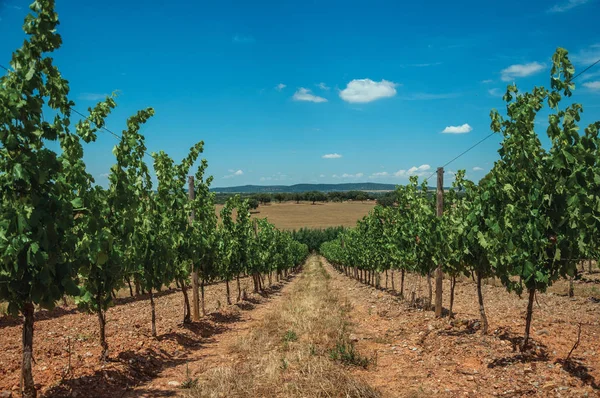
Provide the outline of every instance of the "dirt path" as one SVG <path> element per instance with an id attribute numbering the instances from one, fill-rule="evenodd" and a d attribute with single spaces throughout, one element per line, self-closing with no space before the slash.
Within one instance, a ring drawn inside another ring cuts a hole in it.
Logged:
<path id="1" fill-rule="evenodd" d="M 196 366 L 215 353 L 214 348 L 227 336 L 244 329 L 250 320 L 262 311 L 262 307 L 277 299 L 290 282 L 284 282 L 273 286 L 267 299 L 250 293 L 248 300 L 231 306 L 225 305 L 225 283 L 218 283 L 207 286 L 205 290 L 206 308 L 208 315 L 198 322 L 187 325 L 182 324 L 183 310 L 183 297 L 180 290 L 165 290 L 155 295 L 158 338 L 152 338 L 150 331 L 150 308 L 147 295 L 122 298 L 108 311 L 106 328 L 110 360 L 105 363 L 99 362 L 100 348 L 98 342 L 98 321 L 95 315 L 78 311 L 76 307 L 58 307 L 51 311 L 37 311 L 34 329 L 34 379 L 41 396 L 56 397 L 122 397 L 135 387 L 134 397 L 156 390 L 153 396 L 171 396 L 177 392 L 176 382 L 169 385 L 169 381 L 181 382 L 186 376 L 186 363 L 193 372 Z M 18 395 L 21 352 L 21 319 L 0 316 L 0 393 L 11 392 L 14 396 Z M 241 287 L 248 292 L 252 292 L 252 281 L 248 278 L 242 278 Z M 231 285 L 233 302 L 238 294 L 235 280 Z"/>
<path id="2" fill-rule="evenodd" d="M 341 274 L 327 264 L 326 268 L 332 276 L 331 286 L 339 296 L 346 296 L 352 308 L 350 315 L 355 333 L 352 337 L 360 353 L 377 356 L 377 367 L 369 370 L 355 369 L 352 374 L 364 377 L 387 397 L 428 397 L 432 396 L 455 397 L 587 397 L 600 396 L 600 391 L 596 381 L 600 376 L 600 344 L 599 307 L 585 298 L 570 299 L 554 295 L 538 295 L 539 303 L 534 314 L 534 338 L 537 345 L 537 352 L 526 357 L 513 349 L 513 344 L 519 341 L 523 328 L 524 300 L 509 294 L 501 287 L 486 286 L 485 291 L 491 330 L 490 335 L 482 337 L 478 331 L 475 287 L 470 282 L 458 284 L 455 308 L 458 317 L 452 326 L 447 319 L 435 319 L 433 312 L 413 308 L 389 292 L 366 286 Z M 573 355 L 573 361 L 567 367 L 561 363 L 576 340 L 576 322 L 584 322 L 585 337 Z"/>
<path id="3" fill-rule="evenodd" d="M 234 358 L 228 357 L 227 348 L 242 336 L 249 333 L 280 300 L 295 283 L 297 276 L 293 276 L 285 282 L 275 285 L 269 289 L 265 298 L 260 298 L 255 295 L 239 305 L 240 310 L 234 310 L 228 313 L 223 313 L 221 317 L 217 317 L 221 323 L 226 324 L 226 330 L 219 333 L 215 333 L 203 341 L 201 349 L 189 351 L 184 361 L 172 367 L 167 367 L 154 377 L 150 382 L 139 385 L 126 393 L 123 397 L 158 397 L 177 396 L 183 394 L 186 383 L 197 378 L 209 369 L 231 362 Z"/>
<path id="4" fill-rule="evenodd" d="M 349 369 L 366 364 L 367 360 L 354 351 L 349 338 L 347 303 L 331 289 L 330 275 L 323 267 L 318 256 L 312 256 L 307 262 L 303 271 L 294 282 L 283 291 L 281 299 L 272 302 L 252 314 L 254 318 L 236 333 L 228 333 L 203 364 L 204 371 L 200 370 L 195 388 L 191 389 L 185 394 L 192 398 L 226 397 L 230 398 L 255 397 L 334 397 L 375 398 L 381 395 L 367 383 L 363 377 L 352 375 Z"/>

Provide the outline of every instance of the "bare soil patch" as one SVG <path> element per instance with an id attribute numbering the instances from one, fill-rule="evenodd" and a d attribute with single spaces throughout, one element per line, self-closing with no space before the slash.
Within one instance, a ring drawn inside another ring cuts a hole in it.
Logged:
<path id="1" fill-rule="evenodd" d="M 354 373 L 368 378 L 371 385 L 390 397 L 486 397 L 490 396 L 511 397 L 571 397 L 600 396 L 600 340 L 600 304 L 587 297 L 568 298 L 554 293 L 538 294 L 534 310 L 533 331 L 535 351 L 521 355 L 517 347 L 523 334 L 526 305 L 526 299 L 506 292 L 504 288 L 488 285 L 484 286 L 484 296 L 491 333 L 485 337 L 480 334 L 475 283 L 467 280 L 457 283 L 454 310 L 457 318 L 450 323 L 448 318 L 436 319 L 433 312 L 413 307 L 391 292 L 364 285 L 339 273 L 328 265 L 327 270 L 332 274 L 332 288 L 347 295 L 353 309 L 350 313 L 354 325 L 356 345 L 361 352 L 372 353 L 378 358 L 376 370 L 355 369 Z M 421 289 L 421 296 L 427 295 L 426 281 L 410 274 L 406 281 L 405 292 Z M 577 324 L 582 322 L 581 342 L 568 362 L 564 361 L 577 339 Z M 444 280 L 444 304 L 449 302 L 449 283 Z M 395 284 L 399 288 L 399 273 L 395 274 Z M 556 286 L 557 291 L 562 291 L 563 286 Z"/>
<path id="2" fill-rule="evenodd" d="M 64 397 L 120 397 L 133 390 L 133 396 L 173 396 L 179 391 L 178 383 L 185 380 L 187 366 L 209 354 L 207 348 L 219 343 L 221 336 L 244 325 L 251 318 L 250 314 L 269 300 L 279 296 L 279 292 L 286 283 L 274 285 L 266 297 L 250 294 L 248 300 L 226 307 L 225 282 L 206 286 L 206 307 L 208 315 L 196 323 L 182 325 L 183 311 L 183 296 L 180 290 L 166 290 L 155 295 L 158 336 L 157 340 L 151 337 L 150 324 L 150 305 L 147 295 L 119 299 L 117 305 L 108 311 L 106 330 L 108 343 L 110 347 L 110 361 L 103 363 L 99 362 L 98 327 L 97 315 L 82 313 L 72 306 L 56 308 L 52 311 L 40 311 L 36 313 L 34 336 L 34 378 L 41 396 Z M 21 320 L 5 316 L 0 319 L 0 391 L 10 391 L 18 397 L 21 359 Z M 240 281 L 248 293 L 252 290 L 250 277 Z M 236 281 L 231 283 L 233 301 L 237 297 Z"/>

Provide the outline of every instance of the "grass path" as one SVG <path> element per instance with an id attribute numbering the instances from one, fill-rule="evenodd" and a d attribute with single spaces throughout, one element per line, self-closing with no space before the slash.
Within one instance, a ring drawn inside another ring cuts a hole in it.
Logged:
<path id="1" fill-rule="evenodd" d="M 247 322 L 242 331 L 224 336 L 208 358 L 204 358 L 203 371 L 195 372 L 193 383 L 195 387 L 183 393 L 190 397 L 379 397 L 379 393 L 359 378 L 351 375 L 350 368 L 367 364 L 367 360 L 354 351 L 349 339 L 348 304 L 330 288 L 331 277 L 317 256 L 312 256 L 307 262 L 303 272 L 283 290 L 281 297 L 253 313 L 253 319 Z"/>

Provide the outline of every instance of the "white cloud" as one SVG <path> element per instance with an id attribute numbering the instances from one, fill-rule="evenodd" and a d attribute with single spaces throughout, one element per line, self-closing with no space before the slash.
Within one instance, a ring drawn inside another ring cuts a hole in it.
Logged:
<path id="1" fill-rule="evenodd" d="M 571 9 L 589 2 L 589 0 L 567 0 L 567 2 L 559 4 L 554 5 L 553 7 L 548 10 L 548 12 L 553 13 L 560 13 L 565 12 Z"/>
<path id="2" fill-rule="evenodd" d="M 478 166 L 474 166 L 476 167 L 473 167 L 473 171 L 480 171 L 484 170 L 484 169 Z"/>
<path id="3" fill-rule="evenodd" d="M 326 91 L 330 90 L 330 86 L 329 88 L 325 83 L 321 82 L 322 83 L 317 84 L 317 88 L 318 87 L 323 90 L 327 90 Z"/>
<path id="4" fill-rule="evenodd" d="M 324 175 L 326 174 L 322 174 L 318 177 L 323 178 L 327 177 Z"/>
<path id="5" fill-rule="evenodd" d="M 254 43 L 255 41 L 254 37 L 250 36 L 239 35 L 235 35 L 232 39 L 232 42 L 235 43 L 245 44 Z"/>
<path id="6" fill-rule="evenodd" d="M 342 156 L 341 154 L 333 153 L 331 154 L 326 154 L 321 157 L 324 159 L 337 159 L 342 158 Z"/>
<path id="7" fill-rule="evenodd" d="M 280 83 L 274 88 L 278 91 L 282 91 L 286 86 L 285 84 L 281 83 Z"/>
<path id="8" fill-rule="evenodd" d="M 586 73 L 581 76 L 581 80 L 586 81 L 584 80 L 589 80 L 596 77 L 600 76 L 600 71 L 596 71 L 598 72 Z"/>
<path id="9" fill-rule="evenodd" d="M 371 174 L 370 178 L 376 178 L 389 176 L 389 173 L 384 171 L 382 172 L 378 172 Z"/>
<path id="10" fill-rule="evenodd" d="M 103 173 L 99 175 L 100 177 L 107 178 L 109 175 L 109 173 Z"/>
<path id="11" fill-rule="evenodd" d="M 506 68 L 501 71 L 501 77 L 502 81 L 508 82 L 513 80 L 518 77 L 526 77 L 532 75 L 541 71 L 546 67 L 545 65 L 537 62 L 533 62 L 525 64 L 515 64 L 510 66 Z"/>
<path id="12" fill-rule="evenodd" d="M 287 179 L 288 177 L 288 175 L 282 173 L 282 172 L 278 172 L 270 176 L 260 178 L 260 181 L 282 181 Z"/>
<path id="13" fill-rule="evenodd" d="M 306 101 L 318 103 L 327 102 L 327 99 L 324 98 L 319 96 L 313 95 L 311 92 L 311 90 L 301 87 L 294 94 L 292 98 L 297 101 Z"/>
<path id="14" fill-rule="evenodd" d="M 600 43 L 594 44 L 585 49 L 583 49 L 578 52 L 573 54 L 569 54 L 570 59 L 575 63 L 586 66 L 591 64 L 600 59 Z"/>
<path id="15" fill-rule="evenodd" d="M 481 82 L 481 83 L 486 84 L 492 83 L 494 81 L 491 79 L 487 79 L 482 81 Z"/>
<path id="16" fill-rule="evenodd" d="M 222 178 L 229 179 L 227 178 L 232 178 L 237 176 L 241 176 L 245 173 L 240 169 L 241 170 L 235 170 L 229 169 L 231 170 L 228 170 L 231 174 L 225 176 Z"/>
<path id="17" fill-rule="evenodd" d="M 83 93 L 78 97 L 80 100 L 87 101 L 98 101 L 106 99 L 107 95 L 108 97 L 110 95 L 103 93 Z"/>
<path id="18" fill-rule="evenodd" d="M 592 82 L 587 82 L 583 83 L 583 86 L 591 90 L 596 91 L 600 91 L 600 81 L 590 81 Z"/>
<path id="19" fill-rule="evenodd" d="M 468 133 L 472 131 L 472 127 L 469 124 L 465 123 L 465 124 L 458 126 L 447 126 L 442 132 L 442 133 L 455 134 L 461 134 Z"/>
<path id="20" fill-rule="evenodd" d="M 345 173 L 340 177 L 345 178 L 360 178 L 365 174 L 361 173 L 352 174 Z"/>
<path id="21" fill-rule="evenodd" d="M 502 90 L 501 90 L 497 88 L 493 88 L 488 90 L 489 95 L 493 96 L 494 97 L 502 97 L 503 95 Z"/>
<path id="22" fill-rule="evenodd" d="M 332 177 L 334 178 L 338 178 L 338 175 L 337 174 L 333 174 Z"/>
<path id="23" fill-rule="evenodd" d="M 346 88 L 339 93 L 340 97 L 345 101 L 351 103 L 366 103 L 374 101 L 381 98 L 392 97 L 396 94 L 396 83 L 385 80 L 378 82 L 368 79 L 354 79 L 348 83 Z"/>
<path id="24" fill-rule="evenodd" d="M 407 170 L 401 169 L 394 173 L 394 176 L 399 177 L 406 177 L 414 175 L 421 176 L 427 173 L 427 171 L 431 169 L 431 166 L 427 164 L 424 164 L 420 166 L 414 166 Z"/>

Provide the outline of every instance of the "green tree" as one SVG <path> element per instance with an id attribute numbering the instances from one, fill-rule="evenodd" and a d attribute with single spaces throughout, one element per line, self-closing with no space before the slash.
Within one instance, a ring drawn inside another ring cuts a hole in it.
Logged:
<path id="1" fill-rule="evenodd" d="M 112 302 L 111 292 L 121 284 L 124 272 L 123 255 L 131 240 L 133 217 L 138 204 L 130 190 L 134 186 L 134 182 L 129 180 L 127 172 L 128 165 L 133 164 L 143 156 L 143 151 L 136 151 L 137 135 L 141 124 L 145 123 L 153 114 L 152 109 L 140 112 L 128 120 L 128 129 L 123 131 L 121 142 L 115 147 L 114 152 L 117 158 L 117 164 L 112 167 L 109 177 L 109 189 L 105 190 L 98 186 L 93 186 L 93 179 L 89 176 L 85 187 L 81 189 L 83 208 L 76 217 L 76 233 L 78 238 L 77 257 L 80 267 L 79 273 L 82 280 L 80 297 L 76 300 L 79 306 L 98 315 L 101 351 L 101 360 L 106 360 L 108 353 L 108 346 L 105 336 L 106 312 Z M 101 127 L 107 111 L 115 106 L 114 101 L 110 98 L 99 104 L 88 119 L 78 123 L 78 130 L 93 134 L 96 128 Z M 91 127 L 90 119 L 94 121 L 95 128 Z"/>
<path id="2" fill-rule="evenodd" d="M 492 265 L 506 287 L 519 293 L 524 289 L 528 294 L 528 301 L 525 331 L 522 349 L 528 348 L 534 300 L 536 291 L 543 291 L 560 277 L 572 276 L 575 271 L 576 262 L 586 251 L 586 221 L 598 215 L 596 211 L 582 212 L 580 198 L 587 198 L 590 181 L 585 179 L 585 173 L 589 166 L 588 158 L 592 157 L 597 146 L 597 123 L 587 129 L 585 137 L 579 134 L 577 123 L 580 119 L 581 105 L 574 103 L 560 110 L 559 105 L 563 97 L 570 97 L 574 86 L 572 81 L 574 70 L 565 49 L 558 48 L 552 59 L 551 90 L 537 87 L 530 93 L 520 94 L 515 85 L 508 86 L 504 99 L 507 104 L 507 119 L 502 118 L 496 110 L 491 113 L 493 131 L 502 133 L 504 138 L 499 153 L 501 158 L 495 165 L 485 186 L 496 217 L 487 220 L 490 232 L 485 240 L 481 239 L 481 244 L 493 252 Z M 537 114 L 543 107 L 545 101 L 551 113 L 548 118 L 549 125 L 547 133 L 552 145 L 549 150 L 544 149 L 535 130 L 534 122 Z"/>
<path id="3" fill-rule="evenodd" d="M 68 99 L 69 85 L 47 54 L 59 48 L 63 40 L 56 31 L 58 20 L 53 0 L 38 0 L 31 5 L 32 14 L 27 15 L 23 29 L 28 36 L 22 47 L 14 52 L 10 63 L 11 69 L 0 80 L 0 299 L 8 302 L 9 313 L 23 315 L 23 359 L 22 363 L 23 397 L 36 397 L 31 365 L 33 346 L 34 303 L 50 309 L 63 294 L 78 295 L 80 291 L 74 281 L 78 264 L 74 260 L 76 237 L 73 233 L 75 209 L 80 210 L 84 201 L 80 196 L 74 197 L 74 192 L 79 192 L 86 180 L 82 173 L 85 167 L 82 161 L 83 151 L 79 137 L 70 130 L 70 118 L 73 102 Z M 57 140 L 61 150 L 60 155 L 45 145 Z M 46 120 L 43 109 L 50 110 L 53 117 Z M 81 137 L 92 142 L 93 134 Z"/>

